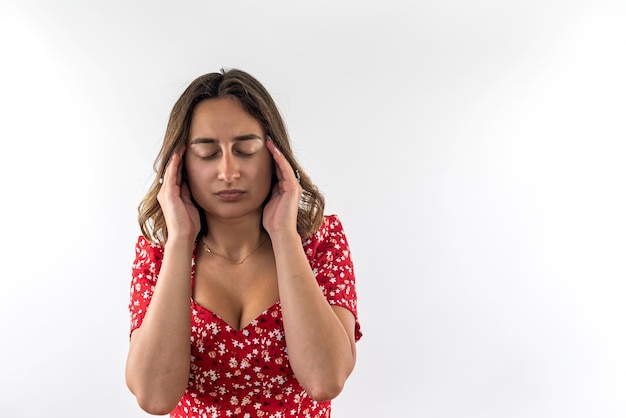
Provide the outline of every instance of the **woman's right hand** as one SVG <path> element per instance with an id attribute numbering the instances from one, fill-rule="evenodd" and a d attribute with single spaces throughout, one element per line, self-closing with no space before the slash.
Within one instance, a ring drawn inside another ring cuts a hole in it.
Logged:
<path id="1" fill-rule="evenodd" d="M 200 215 L 192 200 L 190 190 L 187 182 L 183 180 L 183 157 L 186 147 L 183 148 L 173 154 L 166 167 L 161 187 L 157 195 L 157 199 L 162 209 L 166 221 L 168 238 L 169 239 L 174 237 L 195 240 L 200 230 L 201 226 Z"/>

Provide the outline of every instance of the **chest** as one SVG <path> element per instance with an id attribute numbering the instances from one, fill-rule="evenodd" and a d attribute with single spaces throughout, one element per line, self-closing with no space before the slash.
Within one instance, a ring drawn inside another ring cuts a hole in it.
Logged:
<path id="1" fill-rule="evenodd" d="M 196 257 L 193 284 L 193 300 L 201 307 L 215 314 L 228 325 L 235 330 L 242 330 L 262 313 L 278 302 L 279 297 L 276 270 L 273 254 L 270 249 L 243 264 L 233 264 L 209 254 L 198 253 Z"/>

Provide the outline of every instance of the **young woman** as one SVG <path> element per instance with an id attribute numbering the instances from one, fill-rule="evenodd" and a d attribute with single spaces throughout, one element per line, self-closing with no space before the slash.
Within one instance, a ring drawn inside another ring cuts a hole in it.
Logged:
<path id="1" fill-rule="evenodd" d="M 149 413 L 176 417 L 330 417 L 330 403 L 341 391 L 354 366 L 356 357 L 355 343 L 361 336 L 357 315 L 354 275 L 350 251 L 341 223 L 336 215 L 324 215 L 324 198 L 294 158 L 285 127 L 276 105 L 266 90 L 253 76 L 238 69 L 200 76 L 189 85 L 173 107 L 161 149 L 155 162 L 156 179 L 139 206 L 139 222 L 142 234 L 138 237 L 131 287 L 131 336 L 126 368 L 126 382 L 142 409 Z"/>

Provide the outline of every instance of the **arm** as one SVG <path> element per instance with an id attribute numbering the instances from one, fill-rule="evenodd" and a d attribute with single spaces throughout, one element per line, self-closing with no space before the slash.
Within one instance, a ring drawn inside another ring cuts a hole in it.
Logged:
<path id="1" fill-rule="evenodd" d="M 182 180 L 182 156 L 184 149 L 174 154 L 165 172 L 163 183 L 157 197 L 163 211 L 168 229 L 168 239 L 164 249 L 163 259 L 151 300 L 141 326 L 132 332 L 126 366 L 126 381 L 130 390 L 136 397 L 141 408 L 152 414 L 163 415 L 174 409 L 187 387 L 190 369 L 190 333 L 191 261 L 195 240 L 200 228 L 199 215 L 193 204 L 188 187 Z"/>
<path id="2" fill-rule="evenodd" d="M 283 315 L 283 319 L 290 364 L 299 382 L 311 397 L 318 401 L 330 400 L 340 393 L 355 364 L 356 358 L 355 335 L 355 319 L 352 313 L 345 308 L 330 305 L 322 293 L 308 263 L 298 233 L 280 235 L 272 238 L 276 259 L 280 298 Z"/>
<path id="3" fill-rule="evenodd" d="M 296 228 L 298 204 L 302 191 L 288 162 L 271 141 L 267 141 L 267 145 L 274 158 L 278 182 L 274 188 L 270 199 L 264 208 L 263 223 L 271 238 L 274 250 L 277 270 L 279 293 L 283 315 L 283 321 L 290 364 L 299 382 L 311 397 L 318 401 L 330 400 L 340 393 L 355 364 L 356 355 L 355 346 L 355 316 L 343 307 L 332 307 L 324 297 L 314 276 L 302 246 L 302 242 Z"/>
<path id="4" fill-rule="evenodd" d="M 132 332 L 126 367 L 126 381 L 130 390 L 136 397 L 141 408 L 151 414 L 163 415 L 169 413 L 176 405 L 185 391 L 189 377 L 190 361 L 190 301 L 191 287 L 190 283 L 191 267 L 190 262 L 193 244 L 169 240 L 165 247 L 163 262 L 150 304 L 141 326 Z"/>

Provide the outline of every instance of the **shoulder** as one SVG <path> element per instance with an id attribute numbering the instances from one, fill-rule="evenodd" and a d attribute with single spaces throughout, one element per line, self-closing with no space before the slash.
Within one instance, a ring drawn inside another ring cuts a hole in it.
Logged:
<path id="1" fill-rule="evenodd" d="M 309 257 L 311 253 L 315 253 L 319 246 L 324 247 L 329 244 L 334 246 L 339 245 L 343 247 L 347 245 L 344 228 L 338 215 L 334 214 L 325 215 L 322 223 L 319 229 L 310 237 L 303 241 L 303 245 Z"/>
<path id="2" fill-rule="evenodd" d="M 158 243 L 155 243 L 150 241 L 141 234 L 137 239 L 136 243 L 135 248 L 136 253 L 158 253 L 162 254 L 164 249 L 162 245 Z"/>
<path id="3" fill-rule="evenodd" d="M 141 269 L 155 275 L 159 271 L 163 256 L 164 247 L 158 243 L 154 243 L 145 238 L 143 235 L 140 235 L 136 241 L 135 250 L 135 261 L 133 265 L 133 269 Z"/>

